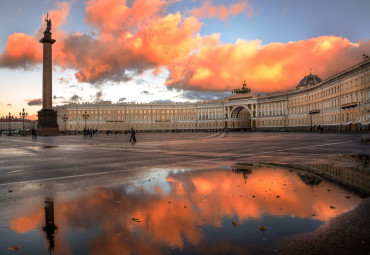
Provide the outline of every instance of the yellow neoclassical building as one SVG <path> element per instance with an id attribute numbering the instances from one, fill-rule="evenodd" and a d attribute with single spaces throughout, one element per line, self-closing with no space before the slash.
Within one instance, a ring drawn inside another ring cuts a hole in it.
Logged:
<path id="1" fill-rule="evenodd" d="M 279 93 L 264 94 L 252 93 L 243 85 L 242 89 L 236 90 L 228 97 L 222 100 L 191 103 L 149 103 L 135 104 L 127 103 L 113 104 L 109 102 L 71 104 L 54 107 L 58 112 L 58 123 L 61 131 L 80 131 L 85 128 L 98 130 L 102 132 L 111 131 L 126 131 L 132 127 L 140 132 L 197 131 L 205 130 L 210 131 L 234 130 L 273 131 L 287 130 L 296 131 L 315 131 L 320 129 L 324 131 L 370 131 L 370 60 L 368 59 L 325 80 L 321 80 L 318 76 L 310 73 L 299 82 L 295 90 Z"/>

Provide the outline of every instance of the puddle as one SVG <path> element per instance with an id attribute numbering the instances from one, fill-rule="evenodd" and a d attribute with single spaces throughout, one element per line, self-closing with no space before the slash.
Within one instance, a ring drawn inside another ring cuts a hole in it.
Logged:
<path id="1" fill-rule="evenodd" d="M 41 148 L 54 148 L 59 146 L 44 146 Z"/>
<path id="2" fill-rule="evenodd" d="M 307 172 L 312 173 L 316 175 L 356 191 L 368 196 L 370 196 L 370 156 L 366 154 L 361 155 L 341 155 L 329 157 L 325 158 L 324 162 L 316 164 L 290 164 L 289 166 L 294 168 L 301 169 L 305 170 Z"/>
<path id="3" fill-rule="evenodd" d="M 6 252 L 7 248 L 18 247 L 17 254 L 153 254 L 261 254 L 268 253 L 268 247 L 281 238 L 314 231 L 331 219 L 358 206 L 362 199 L 359 195 L 325 179 L 323 176 L 286 167 L 254 164 L 236 164 L 230 167 L 225 167 L 209 170 L 192 170 L 186 169 L 154 171 L 151 176 L 137 180 L 126 181 L 109 187 L 92 188 L 86 191 L 70 190 L 71 196 L 39 197 L 33 208 L 22 211 L 21 207 L 8 208 L 5 215 L 0 211 L 1 219 L 10 219 L 6 222 L 0 222 L 4 227 L 0 229 L 0 252 Z"/>

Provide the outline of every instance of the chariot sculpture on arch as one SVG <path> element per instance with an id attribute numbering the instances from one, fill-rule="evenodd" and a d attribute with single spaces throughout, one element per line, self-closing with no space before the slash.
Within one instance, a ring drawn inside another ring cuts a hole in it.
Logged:
<path id="1" fill-rule="evenodd" d="M 47 16 L 45 17 L 45 21 L 47 24 L 47 28 L 46 26 L 45 32 L 50 32 L 51 30 L 52 23 L 51 25 L 51 19 L 49 19 L 48 14 L 47 12 Z"/>

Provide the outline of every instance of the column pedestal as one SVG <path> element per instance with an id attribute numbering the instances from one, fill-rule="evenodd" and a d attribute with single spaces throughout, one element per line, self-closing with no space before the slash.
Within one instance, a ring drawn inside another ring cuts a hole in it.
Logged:
<path id="1" fill-rule="evenodd" d="M 59 135 L 59 128 L 57 122 L 57 113 L 55 110 L 51 109 L 43 109 L 39 111 L 38 112 L 38 117 L 37 134 L 40 136 L 52 136 Z"/>

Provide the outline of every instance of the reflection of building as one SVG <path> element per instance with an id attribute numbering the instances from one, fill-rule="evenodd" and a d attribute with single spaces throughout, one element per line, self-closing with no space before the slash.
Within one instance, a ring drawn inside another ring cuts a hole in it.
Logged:
<path id="1" fill-rule="evenodd" d="M 350 155 L 348 156 L 338 156 L 333 158 L 334 162 L 341 162 L 334 164 L 331 163 L 327 164 L 312 164 L 304 166 L 308 170 L 312 171 L 319 174 L 326 179 L 332 180 L 339 183 L 349 187 L 353 189 L 364 193 L 370 196 L 370 172 L 369 155 L 357 156 Z"/>
<path id="2" fill-rule="evenodd" d="M 312 188 L 314 185 L 318 185 L 322 182 L 322 178 L 314 174 L 309 173 L 297 172 L 298 175 L 301 180 L 306 184 L 311 186 Z"/>
<path id="3" fill-rule="evenodd" d="M 49 243 L 49 247 L 48 249 L 50 254 L 52 254 L 55 245 L 54 241 L 54 237 L 55 231 L 57 228 L 56 224 L 55 226 L 54 215 L 54 203 L 53 199 L 46 199 L 45 202 L 45 225 L 43 228 L 43 229 L 46 233 L 46 237 Z"/>
<path id="4" fill-rule="evenodd" d="M 242 174 L 245 181 L 248 179 L 248 174 L 249 176 L 252 172 L 252 169 L 259 166 L 257 166 L 252 163 L 238 163 L 232 166 L 231 167 L 233 172 L 237 174 Z"/>
<path id="5" fill-rule="evenodd" d="M 84 120 L 82 116 L 85 112 L 89 115 L 86 123 L 88 128 L 104 131 L 111 130 L 127 130 L 133 127 L 140 131 L 171 131 L 224 130 L 226 126 L 230 130 L 280 130 L 286 128 L 292 130 L 316 130 L 320 127 L 327 131 L 363 131 L 370 130 L 370 58 L 323 81 L 317 75 L 309 74 L 300 81 L 296 89 L 288 92 L 267 94 L 245 93 L 234 93 L 223 100 L 193 103 L 134 104 L 129 103 L 113 104 L 109 102 L 78 104 L 72 104 L 56 107 L 59 113 L 58 120 L 60 129 L 64 130 L 64 122 L 61 117 L 66 113 L 67 119 L 66 125 L 68 130 L 78 131 L 84 128 Z"/>

